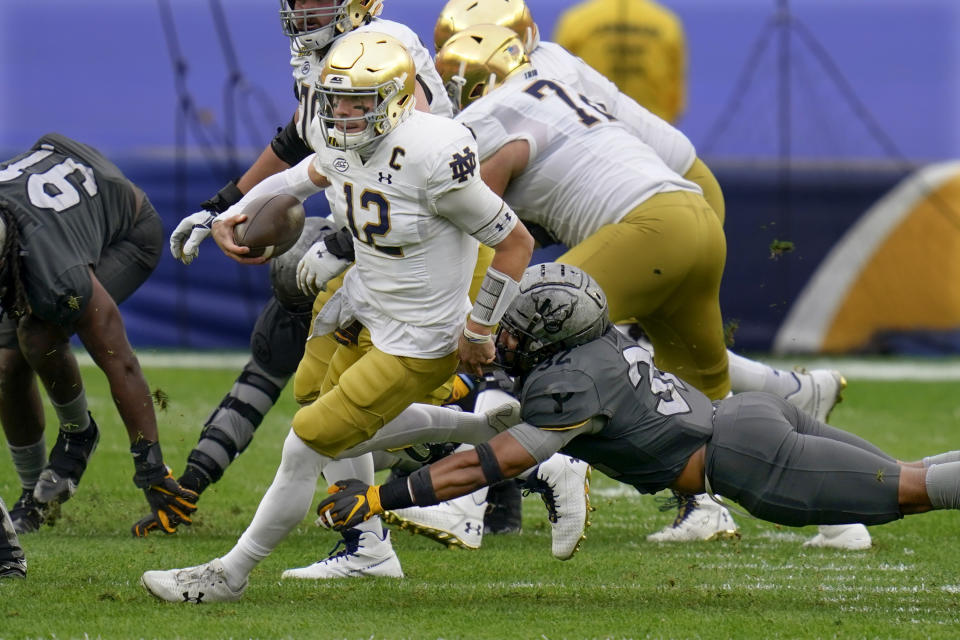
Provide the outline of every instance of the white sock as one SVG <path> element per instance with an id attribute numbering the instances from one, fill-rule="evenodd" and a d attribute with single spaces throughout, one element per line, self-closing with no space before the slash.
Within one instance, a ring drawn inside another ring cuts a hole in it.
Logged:
<path id="1" fill-rule="evenodd" d="M 765 364 L 747 359 L 728 350 L 729 372 L 731 383 L 731 387 L 734 392 L 755 391 L 765 391 L 785 398 L 799 390 L 799 381 L 793 372 L 775 369 Z"/>
<path id="2" fill-rule="evenodd" d="M 274 480 L 262 499 L 251 523 L 232 549 L 221 558 L 225 568 L 230 586 L 236 588 L 240 586 L 255 566 L 262 560 L 304 519 L 312 504 L 317 482 L 323 467 L 329 460 L 309 447 L 291 429 L 285 441 L 281 461 Z"/>
<path id="3" fill-rule="evenodd" d="M 485 442 L 498 433 L 488 425 L 486 415 L 457 411 L 448 408 L 422 404 L 412 404 L 395 418 L 389 422 L 368 440 L 357 445 L 339 455 L 337 459 L 344 459 L 375 451 L 398 449 L 408 445 L 432 442 L 469 442 L 474 443 Z"/>

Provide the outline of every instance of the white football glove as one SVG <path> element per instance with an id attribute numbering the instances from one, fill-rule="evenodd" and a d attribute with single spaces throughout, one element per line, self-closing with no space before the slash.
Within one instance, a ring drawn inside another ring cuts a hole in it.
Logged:
<path id="1" fill-rule="evenodd" d="M 297 286 L 305 294 L 315 296 L 321 291 L 325 291 L 327 282 L 344 272 L 353 263 L 345 259 L 337 257 L 328 251 L 325 242 L 321 239 L 312 245 L 300 260 L 297 267 Z"/>
<path id="2" fill-rule="evenodd" d="M 211 232 L 210 226 L 216 215 L 209 211 L 203 210 L 183 218 L 170 236 L 170 249 L 173 256 L 187 266 L 198 256 L 199 245 Z"/>

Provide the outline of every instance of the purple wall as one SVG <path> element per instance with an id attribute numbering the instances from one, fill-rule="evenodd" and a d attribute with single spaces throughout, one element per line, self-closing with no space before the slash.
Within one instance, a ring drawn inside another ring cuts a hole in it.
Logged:
<path id="1" fill-rule="evenodd" d="M 689 110 L 680 124 L 718 174 L 727 196 L 729 254 L 723 294 L 724 315 L 739 321 L 738 348 L 766 349 L 790 302 L 838 235 L 893 184 L 909 164 L 960 156 L 958 80 L 960 76 L 960 4 L 953 0 L 796 0 L 790 4 L 795 18 L 815 37 L 842 78 L 839 84 L 795 29 L 773 28 L 769 48 L 748 65 L 756 43 L 775 14 L 776 0 L 665 0 L 685 21 L 690 53 Z M 276 0 L 0 0 L 0 159 L 19 152 L 47 131 L 59 131 L 101 148 L 147 191 L 170 231 L 175 223 L 249 163 L 293 110 L 286 40 L 280 31 Z M 212 243 L 190 268 L 165 255 L 155 276 L 123 306 L 132 341 L 139 346 L 244 347 L 259 306 L 268 294 L 267 270 L 240 267 L 222 257 Z M 797 159 L 788 184 L 770 161 L 779 155 L 778 51 L 783 34 L 791 34 L 791 155 Z M 388 0 L 384 17 L 406 21 L 432 49 L 432 28 L 442 0 Z M 549 36 L 557 16 L 572 0 L 528 0 L 545 36 Z M 712 134 L 747 68 L 753 69 L 752 82 L 719 137 Z M 798 251 L 771 263 L 767 246 L 787 230 Z M 847 166 L 868 159 L 867 169 L 836 171 L 837 159 Z M 182 74 L 174 75 L 173 56 L 181 63 Z M 185 105 L 190 118 L 176 117 Z M 218 9 L 230 9 L 218 22 Z"/>

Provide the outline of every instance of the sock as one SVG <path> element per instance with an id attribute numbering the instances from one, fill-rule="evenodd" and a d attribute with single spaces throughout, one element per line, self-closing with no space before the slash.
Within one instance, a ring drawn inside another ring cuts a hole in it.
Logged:
<path id="1" fill-rule="evenodd" d="M 960 509 L 960 462 L 950 462 L 932 465 L 927 469 L 926 482 L 926 488 L 929 499 L 934 508 L 941 509 Z"/>
<path id="2" fill-rule="evenodd" d="M 82 388 L 80 392 L 74 400 L 62 405 L 56 403 L 52 403 L 60 423 L 60 429 L 65 432 L 74 433 L 79 433 L 84 431 L 90 426 L 90 418 L 88 413 L 86 397 Z"/>
<path id="3" fill-rule="evenodd" d="M 740 356 L 728 350 L 729 373 L 731 382 L 731 387 L 734 392 L 755 391 L 766 391 L 784 398 L 798 391 L 800 384 L 795 374 L 791 372 L 778 370 L 766 365 Z"/>
<path id="4" fill-rule="evenodd" d="M 323 467 L 329 460 L 309 447 L 291 429 L 284 444 L 281 461 L 274 480 L 261 501 L 251 523 L 233 548 L 222 559 L 230 588 L 238 588 L 257 564 L 261 561 L 304 519 L 311 507 L 317 482 Z"/>
<path id="5" fill-rule="evenodd" d="M 498 432 L 489 426 L 485 415 L 453 410 L 449 408 L 416 403 L 411 405 L 383 427 L 369 439 L 340 454 L 342 460 L 375 451 L 401 449 L 412 444 L 448 442 L 468 442 L 475 443 L 484 442 L 495 436 Z M 342 475 L 338 473 L 331 483 L 336 480 L 359 476 Z M 346 473 L 351 473 L 348 467 Z"/>
<path id="6" fill-rule="evenodd" d="M 10 450 L 12 459 L 23 489 L 31 490 L 35 487 L 38 477 L 46 464 L 47 458 L 45 439 L 42 433 L 40 438 L 35 444 L 23 446 L 8 445 Z"/>
<path id="7" fill-rule="evenodd" d="M 927 468 L 935 464 L 940 464 L 960 461 L 960 451 L 952 451 L 940 454 L 923 458 L 922 462 L 924 467 Z"/>

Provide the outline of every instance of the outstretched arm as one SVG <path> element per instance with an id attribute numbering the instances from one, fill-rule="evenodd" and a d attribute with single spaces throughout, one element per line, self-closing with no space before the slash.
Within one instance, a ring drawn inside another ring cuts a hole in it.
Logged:
<path id="1" fill-rule="evenodd" d="M 318 524 L 339 530 L 349 528 L 383 511 L 412 506 L 427 506 L 468 494 L 483 486 L 516 476 L 535 465 L 538 461 L 508 432 L 503 432 L 472 450 L 457 453 L 422 468 L 407 477 L 392 480 L 383 485 L 369 486 L 358 480 L 340 481 L 329 488 L 331 496 L 321 501 L 318 507 Z"/>

